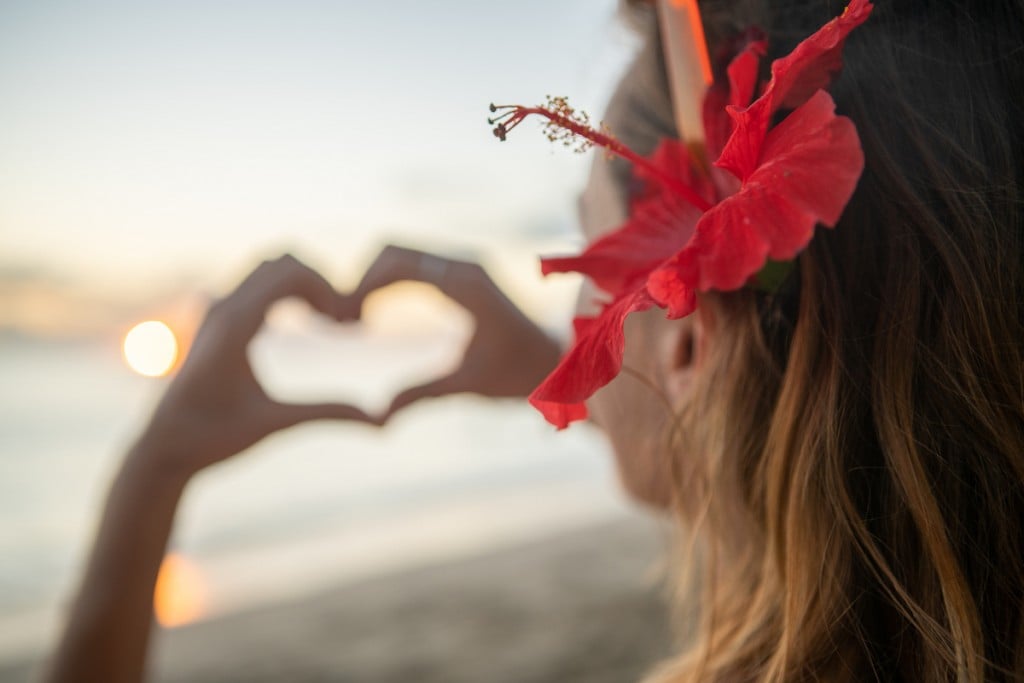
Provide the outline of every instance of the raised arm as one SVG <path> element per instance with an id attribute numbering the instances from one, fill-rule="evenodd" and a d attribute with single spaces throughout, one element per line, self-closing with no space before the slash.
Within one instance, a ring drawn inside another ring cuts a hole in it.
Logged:
<path id="1" fill-rule="evenodd" d="M 289 255 L 260 265 L 235 291 L 211 307 L 188 356 L 144 430 L 126 456 L 112 485 L 84 577 L 46 679 L 52 683 L 82 682 L 129 683 L 144 679 L 147 649 L 153 620 L 152 601 L 153 589 L 182 492 L 190 478 L 201 469 L 244 450 L 271 433 L 305 421 L 323 419 L 374 421 L 359 409 L 346 405 L 325 403 L 310 405 L 282 404 L 270 398 L 256 380 L 247 357 L 247 345 L 262 324 L 267 309 L 278 299 L 299 296 L 324 315 L 339 318 L 344 299 L 319 275 Z"/>

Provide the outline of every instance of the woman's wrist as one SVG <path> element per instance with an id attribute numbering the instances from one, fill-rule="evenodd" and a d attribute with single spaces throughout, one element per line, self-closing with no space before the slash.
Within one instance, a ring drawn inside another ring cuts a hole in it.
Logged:
<path id="1" fill-rule="evenodd" d="M 167 487 L 183 489 L 197 471 L 185 453 L 169 439 L 151 429 L 146 429 L 136 440 L 127 453 L 122 469 L 123 473 L 147 488 L 158 487 Z"/>

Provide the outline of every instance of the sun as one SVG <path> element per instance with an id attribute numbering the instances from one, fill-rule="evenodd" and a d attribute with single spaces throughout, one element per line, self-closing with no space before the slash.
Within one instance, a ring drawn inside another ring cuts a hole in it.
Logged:
<path id="1" fill-rule="evenodd" d="M 155 377 L 166 375 L 176 362 L 178 355 L 178 345 L 174 333 L 164 322 L 153 320 L 137 324 L 124 337 L 123 352 L 126 363 L 135 371 L 144 376 Z"/>

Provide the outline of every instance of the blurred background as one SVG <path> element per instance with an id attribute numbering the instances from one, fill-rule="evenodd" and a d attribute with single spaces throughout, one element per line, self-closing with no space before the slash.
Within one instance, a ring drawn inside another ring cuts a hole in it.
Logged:
<path id="1" fill-rule="evenodd" d="M 371 2 L 234 0 L 3 0 L 0 8 L 0 508 L 0 680 L 23 680 L 52 646 L 118 460 L 171 376 L 211 297 L 222 294 L 260 260 L 290 250 L 346 290 L 383 245 L 393 242 L 481 262 L 516 302 L 554 334 L 565 335 L 578 283 L 570 277 L 541 280 L 536 255 L 576 250 L 575 201 L 590 161 L 553 146 L 529 123 L 500 145 L 486 123 L 488 103 L 534 103 L 558 94 L 597 116 L 638 43 L 611 0 L 525 0 L 514 5 L 456 0 Z M 587 425 L 557 434 L 524 403 L 459 396 L 416 405 L 382 431 L 352 425 L 309 425 L 276 437 L 195 480 L 187 492 L 155 599 L 161 625 L 159 680 L 627 680 L 663 651 L 661 615 L 648 570 L 660 541 L 620 497 L 606 445 Z M 377 411 L 408 384 L 430 378 L 455 362 L 470 325 L 462 313 L 430 288 L 400 284 L 376 294 L 361 325 L 328 325 L 298 305 L 279 305 L 251 349 L 258 373 L 274 396 L 290 400 L 344 399 Z"/>

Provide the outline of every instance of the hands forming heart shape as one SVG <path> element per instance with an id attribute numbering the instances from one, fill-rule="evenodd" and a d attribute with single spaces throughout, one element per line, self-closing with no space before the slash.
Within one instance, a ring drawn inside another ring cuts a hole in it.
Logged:
<path id="1" fill-rule="evenodd" d="M 142 440 L 161 456 L 164 466 L 186 476 L 249 447 L 271 433 L 309 420 L 338 419 L 382 425 L 395 413 L 421 399 L 468 392 L 490 397 L 525 397 L 559 361 L 560 348 L 504 295 L 479 264 L 451 260 L 402 247 L 389 246 L 382 250 L 352 294 L 338 293 L 323 277 L 290 255 L 262 263 L 231 294 L 211 306 L 186 359 L 155 411 Z M 370 415 L 351 405 L 335 403 L 297 404 L 279 402 L 271 398 L 257 380 L 247 355 L 248 345 L 262 325 L 266 312 L 276 301 L 294 296 L 305 300 L 317 311 L 340 322 L 359 320 L 365 298 L 375 291 L 402 280 L 430 283 L 472 315 L 475 326 L 458 367 L 450 374 L 400 392 L 383 415 Z"/>

